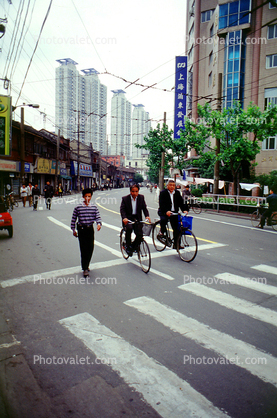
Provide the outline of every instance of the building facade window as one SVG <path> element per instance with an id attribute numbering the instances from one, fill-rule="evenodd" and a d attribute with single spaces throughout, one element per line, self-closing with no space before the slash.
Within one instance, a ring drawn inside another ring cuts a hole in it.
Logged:
<path id="1" fill-rule="evenodd" d="M 245 59 L 246 55 L 245 34 L 241 31 L 235 31 L 227 34 L 224 55 L 223 89 L 223 106 L 226 108 L 232 107 L 235 100 L 239 100 L 243 108 L 244 102 L 244 95 L 245 73 Z"/>
<path id="2" fill-rule="evenodd" d="M 212 25 L 210 29 L 210 37 L 213 37 L 214 33 L 214 25 Z"/>
<path id="3" fill-rule="evenodd" d="M 214 9 L 210 9 L 212 10 L 206 10 L 208 11 L 201 12 L 201 23 L 204 23 L 210 21 L 211 18 L 214 12 Z"/>
<path id="4" fill-rule="evenodd" d="M 276 150 L 277 148 L 277 136 L 275 137 L 270 137 L 263 140 L 262 145 L 262 150 Z"/>
<path id="5" fill-rule="evenodd" d="M 269 9 L 273 9 L 277 7 L 275 6 L 270 2 L 269 5 Z"/>
<path id="6" fill-rule="evenodd" d="M 210 66 L 213 62 L 213 50 L 209 55 L 209 64 Z"/>
<path id="7" fill-rule="evenodd" d="M 266 69 L 274 68 L 277 67 L 277 54 L 272 54 L 274 55 L 270 55 L 266 56 Z"/>
<path id="8" fill-rule="evenodd" d="M 230 2 L 219 6 L 219 29 L 223 29 L 227 27 L 235 26 L 247 23 L 250 23 L 250 17 L 251 19 L 250 10 L 251 4 L 250 0 L 240 0 L 238 1 Z"/>
<path id="9" fill-rule="evenodd" d="M 208 76 L 208 86 L 211 87 L 212 85 L 212 72 L 210 72 Z"/>
<path id="10" fill-rule="evenodd" d="M 268 28 L 268 39 L 272 39 L 277 38 L 277 24 L 273 24 L 275 25 L 269 25 Z"/>

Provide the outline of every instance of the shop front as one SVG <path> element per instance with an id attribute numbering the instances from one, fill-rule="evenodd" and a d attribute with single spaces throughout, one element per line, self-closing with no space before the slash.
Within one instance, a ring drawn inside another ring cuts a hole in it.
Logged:
<path id="1" fill-rule="evenodd" d="M 92 186 L 93 179 L 92 178 L 93 174 L 91 165 L 82 163 L 79 163 L 79 168 L 80 186 L 80 190 L 84 189 L 85 188 L 91 188 Z M 79 189 L 78 188 L 78 183 L 77 185 L 78 177 L 78 166 L 76 161 L 71 161 L 71 172 L 73 188 L 75 190 Z"/>

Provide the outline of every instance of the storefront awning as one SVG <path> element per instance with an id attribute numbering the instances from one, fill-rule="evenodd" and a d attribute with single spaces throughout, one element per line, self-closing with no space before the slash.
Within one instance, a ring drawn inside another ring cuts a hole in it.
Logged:
<path id="1" fill-rule="evenodd" d="M 72 178 L 70 176 L 64 175 L 60 175 L 60 178 L 71 180 Z"/>

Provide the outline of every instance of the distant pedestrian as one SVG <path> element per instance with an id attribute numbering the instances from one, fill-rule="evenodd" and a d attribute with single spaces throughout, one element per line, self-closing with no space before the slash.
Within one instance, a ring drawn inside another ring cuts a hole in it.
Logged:
<path id="1" fill-rule="evenodd" d="M 63 188 L 61 183 L 59 183 L 58 188 L 58 196 L 61 198 L 63 194 Z"/>
<path id="2" fill-rule="evenodd" d="M 27 187 L 27 195 L 29 203 L 29 207 L 33 206 L 32 205 L 32 192 L 33 186 L 31 182 L 30 181 Z"/>
<path id="3" fill-rule="evenodd" d="M 97 224 L 97 231 L 100 231 L 102 224 L 102 222 L 99 211 L 96 205 L 91 203 L 92 193 L 91 189 L 87 188 L 82 191 L 83 201 L 84 202 L 75 207 L 72 216 L 71 224 L 71 228 L 75 237 L 78 237 L 79 241 L 80 250 L 81 256 L 81 264 L 84 278 L 89 276 L 89 266 L 93 252 L 94 248 L 94 232 L 93 223 L 96 222 Z M 77 223 L 77 232 L 76 229 L 76 221 Z"/>
<path id="4" fill-rule="evenodd" d="M 27 189 L 25 184 L 22 184 L 22 187 L 20 189 L 20 193 L 22 200 L 23 206 L 24 208 L 26 204 L 27 194 Z"/>
<path id="5" fill-rule="evenodd" d="M 46 205 L 46 209 L 52 210 L 51 209 L 51 204 L 54 193 L 54 190 L 52 185 L 50 185 L 50 181 L 47 181 L 44 190 L 45 201 Z"/>
<path id="6" fill-rule="evenodd" d="M 38 184 L 35 184 L 35 185 L 32 190 L 33 209 L 33 210 L 37 211 L 37 207 L 39 198 L 41 193 L 40 194 L 40 189 L 38 188 Z"/>

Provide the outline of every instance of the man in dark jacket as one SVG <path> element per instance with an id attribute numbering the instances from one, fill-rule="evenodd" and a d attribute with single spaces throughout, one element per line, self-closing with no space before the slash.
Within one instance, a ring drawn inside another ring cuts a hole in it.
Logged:
<path id="1" fill-rule="evenodd" d="M 262 230 L 264 226 L 267 217 L 269 222 L 272 213 L 276 211 L 277 211 L 277 196 L 275 188 L 270 189 L 270 193 L 266 200 L 269 206 L 267 210 L 263 213 L 261 218 L 261 222 L 259 226 Z"/>
<path id="2" fill-rule="evenodd" d="M 169 220 L 173 230 L 174 246 L 175 250 L 177 247 L 177 239 L 179 234 L 178 223 L 178 215 L 176 215 L 180 209 L 182 212 L 187 213 L 189 209 L 187 203 L 184 203 L 183 199 L 179 191 L 175 189 L 176 185 L 174 180 L 169 180 L 167 185 L 167 189 L 160 192 L 159 201 L 159 206 L 158 213 L 160 217 L 161 225 L 161 238 L 165 238 L 166 226 Z"/>
<path id="3" fill-rule="evenodd" d="M 54 194 L 54 190 L 52 185 L 50 185 L 50 181 L 47 181 L 44 190 L 45 195 L 46 209 L 51 209 L 51 204 L 52 198 Z"/>
<path id="4" fill-rule="evenodd" d="M 33 187 L 32 192 L 33 208 L 33 210 L 37 211 L 38 200 L 39 200 L 40 195 L 40 191 L 38 187 L 38 184 L 35 184 L 35 187 Z"/>
<path id="5" fill-rule="evenodd" d="M 142 211 L 149 222 L 151 222 L 145 200 L 143 195 L 139 194 L 139 185 L 136 184 L 130 187 L 130 194 L 126 196 L 122 197 L 122 200 L 120 208 L 120 212 L 122 219 L 123 225 L 126 229 L 126 251 L 129 256 L 132 256 L 133 251 L 136 250 L 141 241 L 143 235 L 142 232 L 142 224 L 136 225 L 128 223 L 128 221 L 142 221 Z M 134 229 L 136 237 L 133 243 L 131 245 L 131 234 Z"/>

